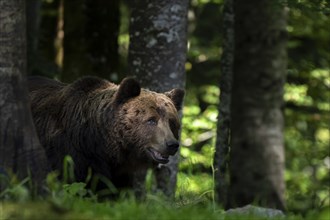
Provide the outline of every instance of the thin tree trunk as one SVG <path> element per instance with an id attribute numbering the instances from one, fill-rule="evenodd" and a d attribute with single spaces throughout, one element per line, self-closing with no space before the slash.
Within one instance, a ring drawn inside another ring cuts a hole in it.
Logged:
<path id="1" fill-rule="evenodd" d="M 228 162 L 230 143 L 230 115 L 231 93 L 233 69 L 234 49 L 234 23 L 233 4 L 233 0 L 224 0 L 223 19 L 223 23 L 222 27 L 223 33 L 223 52 L 221 61 L 220 96 L 220 102 L 218 108 L 219 115 L 218 116 L 217 133 L 216 146 L 214 158 L 214 167 L 215 189 L 216 201 L 224 207 L 226 203 L 229 177 L 228 176 Z"/>
<path id="2" fill-rule="evenodd" d="M 285 186 L 283 177 L 284 165 L 283 122 L 282 108 L 283 102 L 283 87 L 285 82 L 286 62 L 286 16 L 282 5 L 276 1 L 262 1 L 254 0 L 250 1 L 236 0 L 234 4 L 235 24 L 235 51 L 231 114 L 231 141 L 230 164 L 230 183 L 228 201 L 228 207 L 242 206 L 254 202 L 266 207 L 285 209 L 284 195 Z"/>
<path id="3" fill-rule="evenodd" d="M 40 144 L 36 134 L 31 115 L 30 108 L 28 104 L 28 95 L 25 78 L 26 68 L 26 36 L 25 27 L 26 23 L 25 16 L 25 0 L 14 0 L 10 1 L 4 0 L 0 0 L 0 94 L 0 117 L 1 121 L 0 128 L 0 167 L 3 172 L 11 171 L 17 174 L 21 178 L 27 177 L 31 172 L 31 177 L 35 184 L 40 185 L 44 179 L 46 174 L 46 159 L 44 151 Z M 2 181 L 1 185 L 1 191 L 4 186 Z"/>
<path id="4" fill-rule="evenodd" d="M 56 53 L 55 44 L 57 32 L 57 22 L 60 16 L 59 10 L 60 4 L 60 0 L 54 0 L 50 2 L 49 1 L 33 0 L 28 0 L 33 2 L 38 1 L 42 2 L 41 9 L 39 13 L 40 21 L 40 27 L 38 27 L 39 31 L 38 40 L 38 49 L 37 47 L 38 55 L 37 60 L 38 64 L 37 66 L 38 68 L 33 71 L 32 75 L 42 75 L 50 77 L 58 76 L 61 66 L 56 64 Z M 32 73 L 29 70 L 28 74 Z M 28 58 L 30 55 L 28 52 Z M 37 58 L 31 58 L 35 60 Z M 35 38 L 35 36 L 31 36 Z"/>
<path id="5" fill-rule="evenodd" d="M 55 49 L 54 42 L 56 34 L 56 23 L 58 16 L 57 12 L 59 5 L 59 0 L 55 0 L 51 2 L 47 2 L 40 0 L 26 0 L 27 32 L 27 75 L 43 75 L 53 77 L 59 73 L 59 68 L 55 62 Z"/>
<path id="6" fill-rule="evenodd" d="M 130 35 L 129 56 L 129 73 L 137 77 L 143 87 L 159 92 L 163 92 L 168 91 L 174 88 L 184 88 L 185 84 L 185 65 L 186 57 L 187 31 L 187 24 L 188 0 L 166 0 L 162 1 L 152 0 L 148 0 L 144 1 L 134 0 L 131 4 Z M 169 197 L 173 197 L 176 189 L 177 175 L 179 156 L 178 152 L 170 161 L 167 165 L 159 167 L 156 171 L 157 188 Z"/>

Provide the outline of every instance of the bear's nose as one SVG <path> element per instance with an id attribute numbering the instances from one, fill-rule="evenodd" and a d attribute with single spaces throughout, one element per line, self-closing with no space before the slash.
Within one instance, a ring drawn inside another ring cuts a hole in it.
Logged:
<path id="1" fill-rule="evenodd" d="M 178 150 L 179 146 L 179 142 L 177 141 L 170 141 L 166 143 L 166 144 L 170 151 L 176 152 Z"/>

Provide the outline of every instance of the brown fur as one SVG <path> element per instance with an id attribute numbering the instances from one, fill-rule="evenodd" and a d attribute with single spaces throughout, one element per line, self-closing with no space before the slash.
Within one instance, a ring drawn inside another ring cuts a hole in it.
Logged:
<path id="1" fill-rule="evenodd" d="M 68 154 L 72 157 L 75 163 L 75 175 L 77 181 L 85 181 L 89 166 L 94 174 L 104 175 L 118 188 L 133 186 L 133 176 L 134 172 L 140 171 L 159 163 L 168 163 L 168 155 L 174 155 L 178 148 L 179 119 L 177 111 L 181 108 L 184 91 L 179 89 L 174 89 L 166 93 L 158 93 L 142 89 L 136 81 L 130 78 L 124 79 L 119 86 L 105 80 L 91 77 L 82 78 L 71 84 L 66 84 L 40 77 L 31 77 L 29 81 L 30 94 L 32 113 L 40 140 L 46 151 L 48 159 L 53 170 L 61 170 L 64 156 Z"/>

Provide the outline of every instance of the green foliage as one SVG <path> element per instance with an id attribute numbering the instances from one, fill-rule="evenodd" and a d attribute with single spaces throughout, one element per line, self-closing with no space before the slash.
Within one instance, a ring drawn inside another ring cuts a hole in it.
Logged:
<path id="1" fill-rule="evenodd" d="M 287 202 L 290 209 L 304 213 L 311 209 L 320 210 L 330 204 L 329 197 L 329 173 L 330 169 L 329 162 L 329 156 L 330 139 L 329 135 L 330 107 L 330 55 L 329 51 L 330 39 L 330 32 L 328 28 L 330 24 L 329 13 L 329 3 L 323 0 L 317 1 L 288 1 L 290 9 L 288 31 L 290 35 L 289 48 L 289 58 L 288 83 L 285 88 L 285 92 L 284 100 L 292 104 L 285 111 L 286 124 L 285 133 L 286 155 L 286 168 Z"/>
<path id="2" fill-rule="evenodd" d="M 330 41 L 330 10 L 329 1 L 323 0 L 290 0 L 285 2 L 288 12 L 288 23 L 287 30 L 289 35 L 288 50 L 288 82 L 285 86 L 284 99 L 286 103 L 285 114 L 285 131 L 286 165 L 285 177 L 287 190 L 286 195 L 288 210 L 305 214 L 311 210 L 318 212 L 330 204 L 329 200 L 330 144 L 329 129 L 330 115 L 330 53 L 329 49 Z M 189 67 L 187 75 L 188 83 L 188 92 L 183 121 L 181 161 L 180 168 L 185 175 L 198 175 L 201 183 L 205 183 L 205 176 L 201 177 L 201 173 L 206 173 L 209 180 L 212 180 L 211 173 L 199 167 L 209 167 L 212 163 L 212 148 L 214 144 L 214 136 L 206 142 L 201 141 L 201 135 L 209 132 L 215 134 L 216 122 L 207 113 L 211 108 L 212 114 L 217 115 L 215 101 L 219 96 L 214 97 L 204 88 L 210 88 L 218 83 L 220 67 L 214 60 L 219 59 L 221 52 L 221 30 L 219 26 L 221 19 L 213 14 L 208 6 L 213 5 L 213 10 L 221 9 L 223 1 L 206 1 L 193 0 L 192 5 L 192 11 L 193 15 L 189 38 L 190 48 L 188 55 Z M 191 188 L 186 186 L 188 190 L 196 191 L 196 185 L 204 185 L 193 183 Z M 213 189 L 211 183 L 204 191 Z M 202 149 L 211 149 L 204 154 Z M 208 28 L 213 27 L 214 31 Z M 212 37 L 216 36 L 216 40 Z"/>
<path id="3" fill-rule="evenodd" d="M 25 178 L 25 179 L 19 182 L 15 175 L 10 176 L 12 177 L 3 177 L 1 178 L 2 184 L 7 181 L 6 186 L 7 186 L 0 194 L 0 200 L 7 201 L 13 201 L 21 203 L 21 202 L 25 202 L 31 199 L 30 193 L 26 185 L 30 180 L 29 178 Z"/>
<path id="4" fill-rule="evenodd" d="M 139 202 L 135 200 L 133 196 L 127 195 L 115 201 L 110 201 L 98 202 L 95 196 L 86 189 L 84 183 L 76 183 L 68 184 L 59 182 L 56 178 L 56 173 L 50 173 L 47 178 L 47 182 L 52 194 L 45 198 L 32 201 L 28 200 L 20 203 L 9 202 L 14 200 L 9 200 L 1 203 L 0 214 L 0 219 L 119 219 L 181 219 L 221 219 L 225 220 L 242 219 L 270 219 L 262 216 L 245 214 L 237 215 L 226 215 L 223 209 L 206 199 L 203 199 L 209 192 L 199 195 L 190 195 L 190 200 L 179 200 L 175 202 L 166 200 L 160 197 L 148 195 L 144 202 Z M 329 208 L 317 213 L 308 213 L 306 218 L 289 214 L 287 217 L 281 219 L 297 220 L 300 219 L 324 219 L 329 213 Z M 18 187 L 22 183 L 19 183 L 9 186 L 13 189 Z M 192 182 L 189 177 L 179 177 L 183 180 L 189 178 L 189 186 Z M 189 198 L 186 194 L 184 198 Z"/>
<path id="5" fill-rule="evenodd" d="M 216 125 L 217 119 L 217 110 L 216 106 L 218 101 L 219 90 L 218 87 L 212 86 L 205 86 L 200 88 L 200 91 L 203 91 L 203 95 L 199 98 L 208 104 L 207 108 L 202 112 L 201 109 L 197 104 L 197 99 L 190 98 L 191 94 L 187 93 L 187 97 L 190 101 L 185 106 L 183 111 L 182 128 L 183 128 L 181 136 L 182 143 L 180 168 L 181 170 L 191 174 L 197 171 L 207 172 L 211 176 L 211 169 L 213 158 Z"/>
<path id="6" fill-rule="evenodd" d="M 5 219 L 109 219 L 186 219 L 221 219 L 225 220 L 244 219 L 271 219 L 258 214 L 232 214 L 228 215 L 223 209 L 215 204 L 213 198 L 213 178 L 208 174 L 202 174 L 190 175 L 180 172 L 178 178 L 178 187 L 176 199 L 172 201 L 159 196 L 148 194 L 145 201 L 141 202 L 136 200 L 133 194 L 123 194 L 117 200 L 100 202 L 95 194 L 86 188 L 86 184 L 81 182 L 76 182 L 69 184 L 58 180 L 58 174 L 55 172 L 47 174 L 47 186 L 49 193 L 46 197 L 31 199 L 32 191 L 28 183 L 29 179 L 18 182 L 15 176 L 7 179 L 9 185 L 0 195 L 2 202 L 0 208 L 0 218 Z M 310 212 L 304 217 L 289 214 L 281 219 L 297 220 L 300 219 L 324 219 L 329 213 L 329 207 L 323 209 L 318 212 Z M 72 166 L 67 163 L 63 163 L 68 166 Z M 65 158 L 69 161 L 71 159 Z"/>

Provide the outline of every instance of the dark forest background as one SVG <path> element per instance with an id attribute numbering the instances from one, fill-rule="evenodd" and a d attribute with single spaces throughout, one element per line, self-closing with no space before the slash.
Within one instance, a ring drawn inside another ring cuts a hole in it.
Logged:
<path id="1" fill-rule="evenodd" d="M 287 47 L 288 56 L 287 82 L 285 86 L 285 143 L 286 165 L 285 178 L 287 190 L 286 194 L 289 210 L 300 210 L 317 209 L 329 205 L 329 129 L 330 47 L 330 31 L 329 6 L 323 1 L 304 0 L 306 1 L 288 1 L 288 19 L 287 30 L 289 35 Z M 83 75 L 98 75 L 118 83 L 124 77 L 129 74 L 127 60 L 128 56 L 129 36 L 130 1 L 73 1 L 46 0 L 42 1 L 29 1 L 27 15 L 29 43 L 28 58 L 29 74 L 43 75 L 69 82 Z M 223 49 L 222 16 L 223 0 L 192 0 L 189 7 L 188 18 L 188 49 L 186 65 L 186 87 L 187 93 L 183 115 L 182 145 L 178 189 L 190 189 L 186 192 L 202 193 L 212 189 L 212 163 L 215 141 L 217 114 L 217 107 L 219 99 L 220 59 Z"/>
<path id="2" fill-rule="evenodd" d="M 285 170 L 284 175 L 286 187 L 285 196 L 287 210 L 305 214 L 311 210 L 319 211 L 330 205 L 329 189 L 330 179 L 329 173 L 330 167 L 330 58 L 330 9 L 327 1 L 317 0 L 306 0 L 298 1 L 288 0 L 286 4 L 287 18 L 287 67 L 286 82 L 284 86 L 284 104 L 282 108 L 285 120 L 284 136 L 285 154 Z M 27 42 L 27 65 L 28 75 L 41 75 L 67 82 L 71 82 L 80 77 L 87 75 L 95 75 L 118 83 L 125 77 L 133 74 L 129 61 L 131 8 L 138 7 L 128 0 L 117 1 L 87 0 L 82 1 L 74 0 L 26 0 Z M 224 10 L 224 0 L 191 0 L 188 8 L 187 49 L 187 58 L 185 64 L 185 84 L 186 94 L 182 120 L 181 149 L 177 184 L 175 195 L 181 205 L 190 204 L 214 200 L 214 155 L 216 142 L 219 98 L 220 94 L 219 83 L 222 76 L 220 59 L 224 50 L 223 8 Z M 150 174 L 147 182 L 152 189 Z"/>

